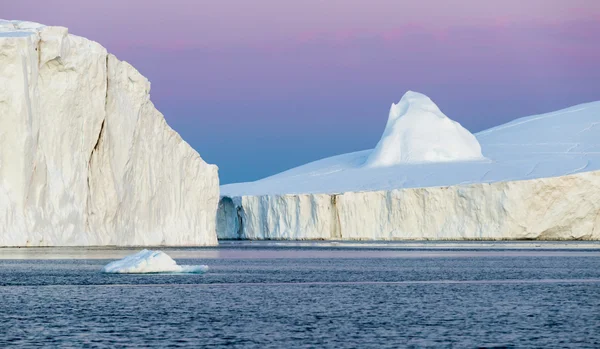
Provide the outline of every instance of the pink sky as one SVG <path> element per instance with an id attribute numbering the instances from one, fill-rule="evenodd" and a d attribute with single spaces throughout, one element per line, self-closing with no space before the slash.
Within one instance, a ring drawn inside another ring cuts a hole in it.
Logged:
<path id="1" fill-rule="evenodd" d="M 3 17 L 41 20 L 46 24 L 67 25 L 76 33 L 81 33 L 103 42 L 110 42 L 116 45 L 137 45 L 157 47 L 169 47 L 172 42 L 185 43 L 194 47 L 228 47 L 234 45 L 257 45 L 283 41 L 315 39 L 322 35 L 337 37 L 342 40 L 349 40 L 364 33 L 386 36 L 401 32 L 403 28 L 418 26 L 441 34 L 455 26 L 490 26 L 503 27 L 526 24 L 532 26 L 580 20 L 600 20 L 600 2 L 593 0 L 514 0 L 492 1 L 470 0 L 431 0 L 409 1 L 387 0 L 360 1 L 350 0 L 314 0 L 292 1 L 268 0 L 246 1 L 200 1 L 178 0 L 167 1 L 129 0 L 86 1 L 74 0 L 56 0 L 44 5 L 36 0 L 0 1 L 0 9 Z"/>
<path id="2" fill-rule="evenodd" d="M 409 89 L 428 94 L 447 115 L 475 131 L 530 114 L 545 112 L 600 98 L 600 0 L 436 0 L 402 1 L 305 0 L 299 1 L 265 0 L 243 1 L 58 0 L 43 2 L 31 0 L 0 0 L 0 17 L 35 21 L 50 25 L 64 25 L 73 33 L 98 41 L 119 57 L 131 63 L 152 81 L 152 98 L 172 126 L 208 160 L 219 165 L 224 182 L 254 179 L 318 158 L 374 146 L 384 127 L 388 106 Z"/>

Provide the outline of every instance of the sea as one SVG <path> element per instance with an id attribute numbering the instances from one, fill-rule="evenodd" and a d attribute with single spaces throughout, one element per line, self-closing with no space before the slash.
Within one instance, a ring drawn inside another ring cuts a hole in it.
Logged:
<path id="1" fill-rule="evenodd" d="M 0 248 L 0 347 L 178 348 L 524 348 L 600 348 L 600 244 L 579 242 L 430 242 L 399 243 L 289 242 L 250 242 L 225 241 L 217 248 L 159 248 L 181 264 L 206 264 L 209 271 L 203 274 L 105 274 L 100 271 L 105 264 L 137 252 L 142 248 Z"/>

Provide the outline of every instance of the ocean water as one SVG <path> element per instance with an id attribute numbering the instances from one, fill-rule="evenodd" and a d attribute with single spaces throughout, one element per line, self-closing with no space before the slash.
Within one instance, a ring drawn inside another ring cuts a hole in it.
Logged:
<path id="1" fill-rule="evenodd" d="M 600 250 L 597 245 L 523 244 L 344 244 L 226 243 L 218 248 L 188 249 L 162 249 L 182 264 L 208 264 L 210 272 L 200 275 L 110 275 L 100 273 L 101 267 L 110 261 L 137 251 L 133 249 L 0 249 L 0 347 L 195 347 L 284 348 L 310 347 L 323 348 L 471 347 L 561 347 L 600 348 Z"/>

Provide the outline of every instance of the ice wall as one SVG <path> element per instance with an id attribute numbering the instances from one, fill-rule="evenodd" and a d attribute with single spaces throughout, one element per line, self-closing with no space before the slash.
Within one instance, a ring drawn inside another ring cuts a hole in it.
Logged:
<path id="1" fill-rule="evenodd" d="M 219 238 L 293 240 L 323 239 L 328 240 L 477 240 L 532 239 L 549 240 L 600 239 L 600 170 L 557 177 L 533 179 L 527 180 L 438 187 L 399 189 L 385 191 L 351 192 L 340 194 L 315 194 L 224 197 L 221 201 L 221 213 L 225 208 L 233 216 L 219 221 L 218 228 Z"/>
<path id="2" fill-rule="evenodd" d="M 161 113 L 155 109 L 149 97 L 150 83 L 128 63 L 120 61 L 95 42 L 69 34 L 65 27 L 46 27 L 30 22 L 0 21 L 0 246 L 177 245 L 213 245 L 217 243 L 215 229 L 219 190 L 216 166 L 208 164 L 167 125 Z"/>

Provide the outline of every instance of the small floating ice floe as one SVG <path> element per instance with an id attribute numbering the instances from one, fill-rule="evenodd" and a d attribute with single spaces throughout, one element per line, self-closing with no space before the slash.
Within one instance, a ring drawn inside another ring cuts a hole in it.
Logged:
<path id="1" fill-rule="evenodd" d="M 128 256 L 120 260 L 114 261 L 103 267 L 102 272 L 107 273 L 134 273 L 138 274 L 143 273 L 192 273 L 197 274 L 206 272 L 209 266 L 203 265 L 178 265 L 172 258 L 162 251 L 154 251 L 145 249 L 135 254 Z"/>

